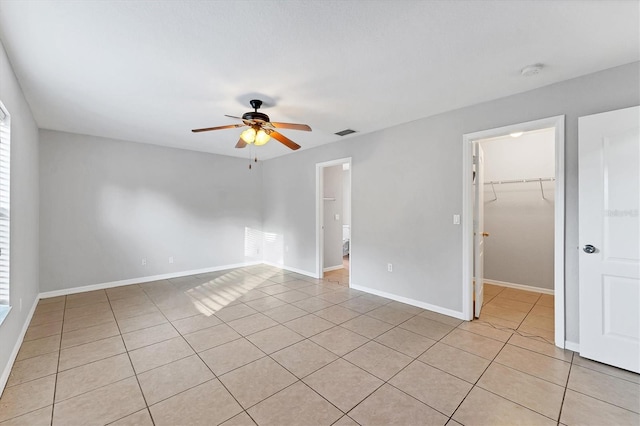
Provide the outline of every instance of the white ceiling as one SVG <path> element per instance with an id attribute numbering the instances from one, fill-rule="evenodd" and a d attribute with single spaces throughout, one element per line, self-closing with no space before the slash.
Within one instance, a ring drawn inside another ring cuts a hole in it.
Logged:
<path id="1" fill-rule="evenodd" d="M 243 157 L 249 151 L 233 149 L 241 129 L 194 134 L 189 129 L 236 123 L 223 114 L 238 115 L 250 110 L 249 99 L 264 99 L 271 120 L 309 124 L 314 132 L 281 131 L 306 149 L 345 139 L 332 134 L 349 127 L 363 134 L 468 105 L 514 94 L 640 59 L 639 1 L 620 1 L 402 1 L 398 0 L 276 1 L 58 1 L 0 0 L 0 36 L 39 127 Z M 292 152 L 275 141 L 257 149 L 259 157 L 266 159 Z M 533 63 L 544 63 L 544 72 L 534 77 L 520 77 L 520 68 Z"/>

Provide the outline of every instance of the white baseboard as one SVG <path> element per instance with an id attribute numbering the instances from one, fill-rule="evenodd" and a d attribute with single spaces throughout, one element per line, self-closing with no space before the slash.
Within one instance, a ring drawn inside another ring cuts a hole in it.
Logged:
<path id="1" fill-rule="evenodd" d="M 161 280 L 175 278 L 192 275 L 203 274 L 223 270 L 262 264 L 264 262 L 258 261 L 253 262 L 247 262 L 206 268 L 195 270 L 175 272 L 171 273 L 151 276 L 140 277 L 129 279 L 102 283 L 51 291 L 40 293 L 40 298 L 48 298 L 79 293 L 116 287 L 142 283 Z"/>
<path id="2" fill-rule="evenodd" d="M 463 320 L 465 319 L 463 313 L 416 300 L 374 289 L 354 284 L 350 284 L 350 288 L 358 290 L 383 297 L 400 302 L 449 316 Z"/>
<path id="3" fill-rule="evenodd" d="M 341 265 L 332 266 L 324 268 L 323 267 L 323 272 L 328 272 L 344 268 L 344 265 L 340 264 Z"/>
<path id="4" fill-rule="evenodd" d="M 318 277 L 316 273 L 303 270 L 283 265 L 268 261 L 262 261 L 263 264 L 283 269 L 296 273 L 314 278 L 318 278 Z"/>
<path id="5" fill-rule="evenodd" d="M 541 288 L 533 286 L 526 285 L 513 283 L 494 280 L 489 279 L 485 279 L 484 282 L 490 284 L 494 284 L 500 286 L 518 289 L 521 290 L 540 293 L 554 295 L 554 289 L 549 289 Z"/>
<path id="6" fill-rule="evenodd" d="M 579 343 L 572 342 L 568 341 L 565 341 L 565 348 L 574 352 L 580 352 L 580 347 Z"/>
<path id="7" fill-rule="evenodd" d="M 0 377 L 0 395 L 2 395 L 10 374 L 22 344 L 28 328 L 33 316 L 39 300 L 38 295 L 36 297 L 23 326 L 22 330 L 15 343 L 12 351 L 8 361 Z"/>

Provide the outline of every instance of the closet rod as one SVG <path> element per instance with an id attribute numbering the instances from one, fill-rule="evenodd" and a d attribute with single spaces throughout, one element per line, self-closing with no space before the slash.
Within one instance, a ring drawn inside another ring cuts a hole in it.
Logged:
<path id="1" fill-rule="evenodd" d="M 549 178 L 538 178 L 526 179 L 510 180 L 494 181 L 484 182 L 485 185 L 502 184 L 522 183 L 537 182 L 541 182 L 556 181 L 555 177 L 551 177 Z"/>
<path id="2" fill-rule="evenodd" d="M 556 180 L 555 177 L 543 178 L 523 179 L 517 180 L 493 181 L 483 183 L 486 185 L 491 185 L 494 197 L 494 199 L 488 201 L 497 201 L 498 198 L 495 189 L 494 185 L 497 184 L 525 183 L 535 182 L 539 183 L 542 196 L 543 199 L 546 200 L 543 187 L 542 182 L 551 182 Z"/>

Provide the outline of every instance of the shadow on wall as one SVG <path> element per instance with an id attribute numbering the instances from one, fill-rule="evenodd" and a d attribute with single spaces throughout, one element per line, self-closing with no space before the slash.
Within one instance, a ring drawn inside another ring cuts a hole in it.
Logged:
<path id="1" fill-rule="evenodd" d="M 261 229 L 260 168 L 248 173 L 243 161 L 217 156 L 81 135 L 43 130 L 41 138 L 40 186 L 41 190 L 40 247 L 42 291 L 51 291 L 80 286 L 244 263 L 261 260 L 261 253 L 253 254 L 245 251 L 245 228 Z"/>
<path id="2" fill-rule="evenodd" d="M 239 203 L 231 207 L 223 201 L 224 197 L 205 195 L 205 200 L 189 205 L 188 199 L 180 199 L 152 190 L 134 190 L 107 184 L 98 196 L 95 230 L 107 232 L 92 233 L 96 243 L 112 249 L 101 252 L 117 259 L 131 266 L 145 266 L 157 273 L 172 269 L 171 264 L 175 262 L 178 270 L 187 270 L 219 265 L 238 263 L 240 253 L 244 254 L 244 261 L 255 261 L 261 259 L 260 244 L 253 250 L 249 250 L 248 241 L 254 247 L 262 238 L 255 236 L 261 231 L 253 230 L 250 241 L 241 231 L 246 228 L 246 214 L 240 213 L 252 206 Z M 114 247 L 120 248 L 117 252 L 113 252 Z M 226 206 L 220 212 L 220 205 Z"/>

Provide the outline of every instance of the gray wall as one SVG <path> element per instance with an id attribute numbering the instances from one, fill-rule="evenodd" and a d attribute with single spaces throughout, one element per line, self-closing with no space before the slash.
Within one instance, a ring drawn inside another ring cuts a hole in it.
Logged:
<path id="1" fill-rule="evenodd" d="M 495 189 L 499 200 L 485 203 L 484 217 L 485 231 L 491 234 L 485 239 L 484 260 L 484 278 L 489 281 L 494 280 L 552 290 L 554 289 L 554 183 L 544 183 L 545 199 L 542 199 L 539 184 L 524 183 L 505 185 Z M 492 197 L 493 193 L 485 193 L 485 197 Z"/>
<path id="2" fill-rule="evenodd" d="M 484 185 L 484 230 L 490 234 L 484 241 L 484 277 L 488 280 L 493 280 L 553 290 L 554 284 L 554 182 L 543 182 L 544 200 L 539 182 L 524 183 L 494 184 L 496 200 L 491 186 Z M 484 182 L 554 177 L 555 173 L 555 135 L 553 129 L 526 133 L 518 138 L 506 137 L 481 143 L 484 153 Z"/>
<path id="3" fill-rule="evenodd" d="M 38 188 L 38 130 L 29 107 L 26 101 L 3 48 L 0 43 L 0 98 L 11 115 L 11 222 L 10 226 L 11 238 L 10 302 L 13 307 L 0 327 L 0 375 L 8 364 L 11 353 L 27 320 L 27 316 L 39 292 L 38 259 L 38 213 L 39 209 Z M 0 383 L 0 390 L 4 383 Z M 22 300 L 22 309 L 19 308 Z"/>
<path id="4" fill-rule="evenodd" d="M 351 283 L 364 286 L 457 311 L 462 311 L 461 227 L 452 224 L 452 215 L 462 211 L 462 134 L 558 115 L 566 115 L 565 171 L 566 175 L 566 334 L 569 341 L 578 342 L 578 180 L 578 117 L 640 104 L 639 63 L 634 63 L 516 95 L 446 113 L 365 135 L 357 136 L 332 144 L 267 161 L 264 166 L 264 181 L 270 183 L 264 188 L 263 229 L 280 234 L 294 241 L 295 246 L 283 260 L 286 266 L 308 271 L 315 271 L 315 163 L 352 156 L 352 234 Z M 395 264 L 393 273 L 386 272 L 387 262 Z"/>
<path id="5" fill-rule="evenodd" d="M 249 171 L 246 160 L 182 150 L 53 131 L 41 130 L 40 135 L 40 268 L 42 292 L 115 281 L 261 260 L 262 254 L 258 252 L 261 243 L 251 240 L 261 235 L 260 165 Z M 169 264 L 169 257 L 174 257 L 174 264 Z M 146 258 L 146 266 L 142 265 L 141 258 Z"/>
<path id="6" fill-rule="evenodd" d="M 323 267 L 328 268 L 342 266 L 343 261 L 342 250 L 343 197 L 343 165 L 337 165 L 323 168 L 323 185 L 324 197 L 332 200 L 323 200 L 324 214 L 324 254 L 323 259 L 324 263 Z M 335 214 L 339 214 L 339 220 L 335 220 Z"/>

